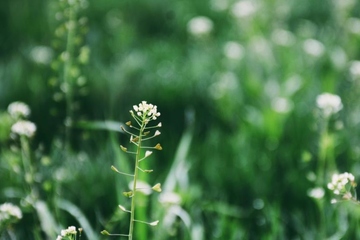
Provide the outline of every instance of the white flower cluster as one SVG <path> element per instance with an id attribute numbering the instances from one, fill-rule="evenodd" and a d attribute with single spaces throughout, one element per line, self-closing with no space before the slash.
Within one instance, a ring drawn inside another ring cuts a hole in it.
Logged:
<path id="1" fill-rule="evenodd" d="M 340 97 L 336 95 L 328 93 L 324 93 L 318 96 L 317 95 L 316 101 L 317 105 L 322 111 L 326 118 L 338 112 L 342 109 L 343 106 Z"/>
<path id="2" fill-rule="evenodd" d="M 12 103 L 8 106 L 8 111 L 11 116 L 16 119 L 24 117 L 28 117 L 29 116 L 31 112 L 30 109 L 27 104 L 26 104 L 22 102 L 17 101 Z"/>
<path id="3" fill-rule="evenodd" d="M 136 112 L 137 115 L 143 118 L 146 118 L 151 120 L 155 120 L 160 116 L 160 112 L 157 112 L 157 106 L 152 104 L 148 104 L 146 101 L 142 101 L 138 106 L 136 105 L 133 106 L 133 108 Z"/>
<path id="4" fill-rule="evenodd" d="M 61 230 L 61 235 L 58 235 L 56 239 L 57 240 L 61 240 L 65 237 L 73 235 L 76 235 L 77 233 L 76 228 L 73 226 L 68 227 L 67 229 Z"/>
<path id="5" fill-rule="evenodd" d="M 345 186 L 349 183 L 352 185 L 350 186 L 355 186 L 355 178 L 352 173 L 344 172 L 346 173 L 338 174 L 333 174 L 332 177 L 332 181 L 327 185 L 328 189 L 332 190 L 334 193 L 334 194 L 338 195 L 342 193 L 346 192 Z"/>
<path id="6" fill-rule="evenodd" d="M 212 30 L 213 28 L 213 21 L 208 18 L 204 16 L 197 16 L 199 17 L 195 17 L 190 20 L 187 25 L 188 32 L 194 36 L 201 36 L 209 34 Z"/>
<path id="7" fill-rule="evenodd" d="M 11 203 L 5 203 L 0 205 L 0 223 L 5 221 L 12 220 L 17 220 L 22 218 L 22 213 L 19 207 L 16 206 Z"/>
<path id="8" fill-rule="evenodd" d="M 257 3 L 256 5 L 255 1 L 247 0 L 242 0 L 237 2 L 233 5 L 231 10 L 234 17 L 241 19 L 243 18 L 247 18 L 252 16 L 257 12 L 258 8 Z"/>
<path id="9" fill-rule="evenodd" d="M 32 137 L 35 134 L 36 130 L 36 125 L 33 123 L 29 121 L 25 120 L 21 120 L 12 125 L 11 130 L 14 133 L 19 135 L 23 135 L 28 137 Z"/>
<path id="10" fill-rule="evenodd" d="M 8 112 L 12 118 L 13 118 L 18 121 L 14 123 L 11 128 L 11 131 L 16 134 L 25 136 L 30 137 L 31 137 L 35 134 L 36 130 L 36 125 L 30 121 L 24 120 L 22 119 L 26 119 L 29 116 L 31 112 L 29 106 L 26 104 L 22 102 L 17 101 L 10 104 L 9 104 L 8 108 Z"/>

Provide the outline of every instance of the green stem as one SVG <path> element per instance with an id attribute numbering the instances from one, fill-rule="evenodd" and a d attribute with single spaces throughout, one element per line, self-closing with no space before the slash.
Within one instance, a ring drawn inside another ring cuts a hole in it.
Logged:
<path id="1" fill-rule="evenodd" d="M 31 193 L 33 181 L 34 173 L 33 175 L 33 170 L 30 157 L 30 148 L 28 140 L 25 136 L 21 136 L 20 139 L 21 148 L 22 154 L 22 160 L 24 169 L 24 173 L 23 171 L 25 181 L 27 184 L 29 193 Z"/>
<path id="2" fill-rule="evenodd" d="M 317 185 L 322 187 L 324 183 L 325 179 L 323 178 L 325 178 L 326 158 L 328 147 L 329 136 L 328 135 L 328 119 L 326 119 L 324 125 L 323 129 L 322 129 L 320 137 L 319 150 L 318 168 L 317 181 Z"/>
<path id="3" fill-rule="evenodd" d="M 138 143 L 136 153 L 136 157 L 134 171 L 133 190 L 132 188 L 133 194 L 131 202 L 131 214 L 130 218 L 129 237 L 128 239 L 131 240 L 133 239 L 133 233 L 135 218 L 135 208 L 136 190 L 136 186 L 138 174 L 138 169 L 140 157 L 141 149 L 141 145 L 143 132 L 146 125 L 143 121 L 140 130 Z"/>
<path id="4" fill-rule="evenodd" d="M 327 157 L 329 136 L 328 135 L 328 124 L 329 120 L 330 119 L 326 118 L 321 132 L 319 146 L 318 166 L 317 181 L 317 186 L 320 187 L 324 187 L 325 181 L 325 174 L 327 166 Z M 319 218 L 319 229 L 318 233 L 319 235 L 319 239 L 321 239 L 325 238 L 326 234 L 326 219 L 325 214 L 324 203 L 320 201 L 318 201 L 318 206 L 320 214 Z"/>

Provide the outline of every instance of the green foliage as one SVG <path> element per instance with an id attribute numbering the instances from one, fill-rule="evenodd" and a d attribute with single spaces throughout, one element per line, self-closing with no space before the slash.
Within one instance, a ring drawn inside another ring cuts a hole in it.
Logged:
<path id="1" fill-rule="evenodd" d="M 212 0 L 154 1 L 81 1 L 5 0 L 0 3 L 0 148 L 0 204 L 10 202 L 22 208 L 23 217 L 0 231 L 0 238 L 35 239 L 54 238 L 69 225 L 83 228 L 81 239 L 99 239 L 102 228 L 112 232 L 127 228 L 126 215 L 115 207 L 124 201 L 123 190 L 128 188 L 128 180 L 115 177 L 108 169 L 112 165 L 124 172 L 132 172 L 131 158 L 118 147 L 129 139 L 120 130 L 121 123 L 127 121 L 128 111 L 134 103 L 145 100 L 156 104 L 162 113 L 163 132 L 160 137 L 164 150 L 149 159 L 157 174 L 147 174 L 147 182 L 163 182 L 163 194 L 142 199 L 144 216 L 161 220 L 156 228 L 140 230 L 136 239 L 203 239 L 325 239 L 359 239 L 359 206 L 346 202 L 330 204 L 333 194 L 326 187 L 333 173 L 351 172 L 359 183 L 360 135 L 360 61 L 360 4 L 356 1 L 287 1 L 283 0 L 261 1 Z M 28 120 L 36 124 L 36 135 L 25 142 L 10 132 L 15 121 L 7 112 L 8 105 L 15 101 L 23 101 L 32 109 Z M 343 108 L 325 121 L 316 104 L 316 97 L 326 91 L 341 96 Z M 68 5 L 75 2 L 81 6 L 73 17 L 77 24 L 72 35 L 67 31 Z M 320 187 L 324 190 L 322 199 L 311 197 Z M 70 61 L 64 55 L 65 50 L 71 52 Z M 24 158 L 31 167 L 31 173 L 24 165 Z M 195 22 L 204 27 L 196 31 Z"/>

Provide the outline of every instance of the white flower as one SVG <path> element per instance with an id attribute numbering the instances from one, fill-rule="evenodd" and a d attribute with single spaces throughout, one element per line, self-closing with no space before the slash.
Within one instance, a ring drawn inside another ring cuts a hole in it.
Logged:
<path id="1" fill-rule="evenodd" d="M 23 120 L 21 120 L 12 125 L 11 130 L 14 133 L 19 135 L 23 135 L 29 137 L 31 137 L 35 134 L 36 130 L 36 125 L 33 123 L 29 121 Z"/>
<path id="2" fill-rule="evenodd" d="M 226 43 L 224 47 L 224 53 L 227 58 L 232 59 L 239 60 L 237 59 L 242 59 L 244 55 L 244 49 L 242 45 L 236 42 L 230 41 Z"/>
<path id="3" fill-rule="evenodd" d="M 288 98 L 277 97 L 272 100 L 271 105 L 273 110 L 279 113 L 285 113 L 289 112 L 292 108 L 292 102 L 287 99 Z"/>
<path id="4" fill-rule="evenodd" d="M 181 202 L 181 197 L 177 193 L 171 192 L 162 192 L 159 197 L 159 201 L 164 204 L 168 204 L 171 205 L 171 204 L 175 205 L 179 205 Z"/>
<path id="5" fill-rule="evenodd" d="M 22 217 L 22 213 L 19 207 L 16 206 L 11 203 L 5 203 L 0 205 L 0 222 L 6 220 L 8 220 L 12 218 L 21 219 Z"/>
<path id="6" fill-rule="evenodd" d="M 303 46 L 304 51 L 308 54 L 315 57 L 319 57 L 323 55 L 325 50 L 325 48 L 323 44 L 319 41 L 314 39 L 308 39 L 304 41 Z"/>
<path id="7" fill-rule="evenodd" d="M 231 10 L 234 17 L 240 18 L 244 18 L 248 17 L 252 15 L 257 11 L 257 7 L 254 1 L 246 0 L 243 0 L 239 1 L 232 6 L 232 10 Z"/>
<path id="8" fill-rule="evenodd" d="M 271 37 L 272 40 L 275 44 L 286 47 L 292 46 L 295 42 L 296 39 L 292 33 L 283 29 L 275 29 L 272 34 Z"/>
<path id="9" fill-rule="evenodd" d="M 17 101 L 12 103 L 8 106 L 8 111 L 11 116 L 16 119 L 20 117 L 28 117 L 30 114 L 30 109 L 27 104 L 26 104 L 22 102 Z"/>
<path id="10" fill-rule="evenodd" d="M 62 236 L 58 235 L 56 239 L 57 240 L 62 240 Z"/>
<path id="11" fill-rule="evenodd" d="M 355 178 L 352 173 L 344 172 L 346 173 L 338 174 L 334 174 L 333 173 L 331 182 L 327 184 L 328 189 L 332 190 L 334 193 L 334 194 L 338 195 L 346 192 L 347 191 L 345 187 L 346 185 L 346 184 L 350 183 L 353 186 L 355 186 Z"/>
<path id="12" fill-rule="evenodd" d="M 319 199 L 323 198 L 323 197 L 325 193 L 324 189 L 320 187 L 316 188 L 314 188 L 309 190 L 308 192 L 308 196 L 312 197 L 313 198 Z"/>
<path id="13" fill-rule="evenodd" d="M 350 69 L 349 69 L 352 76 L 355 77 L 360 77 L 360 61 L 356 60 L 358 61 L 352 61 L 350 67 Z"/>
<path id="14" fill-rule="evenodd" d="M 136 185 L 136 191 L 141 192 L 146 195 L 147 195 L 151 194 L 152 190 L 152 187 L 147 183 L 143 181 L 139 180 L 137 180 Z M 129 184 L 129 188 L 132 189 L 133 187 L 133 182 L 132 180 Z"/>
<path id="15" fill-rule="evenodd" d="M 350 18 L 348 19 L 346 24 L 349 31 L 354 34 L 360 35 L 360 19 L 358 18 Z"/>
<path id="16" fill-rule="evenodd" d="M 136 105 L 132 106 L 135 111 L 137 116 L 141 117 L 145 119 L 151 120 L 155 120 L 160 116 L 160 112 L 157 112 L 157 106 L 152 104 L 148 104 L 146 101 L 142 101 L 138 106 Z"/>
<path id="17" fill-rule="evenodd" d="M 213 28 L 213 21 L 208 18 L 203 16 L 200 16 L 192 18 L 189 22 L 188 21 L 187 28 L 189 33 L 195 36 L 198 36 L 205 35 L 211 32 Z"/>
<path id="18" fill-rule="evenodd" d="M 316 101 L 317 105 L 323 112 L 323 114 L 327 117 L 331 116 L 331 115 L 336 113 L 340 111 L 341 110 L 343 106 L 340 97 L 336 95 L 328 93 L 324 93 L 318 96 L 317 95 Z"/>
<path id="19" fill-rule="evenodd" d="M 40 64 L 48 64 L 52 61 L 53 55 L 53 51 L 50 47 L 44 46 L 35 46 L 37 47 L 33 47 L 30 52 L 30 56 L 33 61 Z"/>
<path id="20" fill-rule="evenodd" d="M 63 237 L 71 235 L 76 235 L 77 233 L 76 228 L 73 226 L 69 226 L 67 229 L 61 230 L 61 236 Z"/>

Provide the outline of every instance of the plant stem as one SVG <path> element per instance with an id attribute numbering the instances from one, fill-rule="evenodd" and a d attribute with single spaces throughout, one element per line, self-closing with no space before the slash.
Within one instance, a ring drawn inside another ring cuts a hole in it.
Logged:
<path id="1" fill-rule="evenodd" d="M 324 123 L 323 129 L 321 131 L 319 146 L 318 164 L 317 181 L 317 185 L 320 187 L 322 187 L 324 183 L 325 179 L 326 162 L 326 158 L 328 149 L 328 143 L 329 139 L 328 132 L 328 119 L 326 119 Z"/>
<path id="2" fill-rule="evenodd" d="M 135 209 L 136 185 L 138 174 L 138 167 L 140 158 L 141 148 L 142 137 L 144 129 L 146 124 L 143 121 L 139 132 L 139 138 L 136 152 L 136 156 L 135 163 L 134 171 L 133 190 L 132 188 L 133 194 L 131 202 L 131 215 L 130 219 L 129 236 L 128 240 L 132 240 L 133 236 L 134 223 L 135 217 Z"/>

